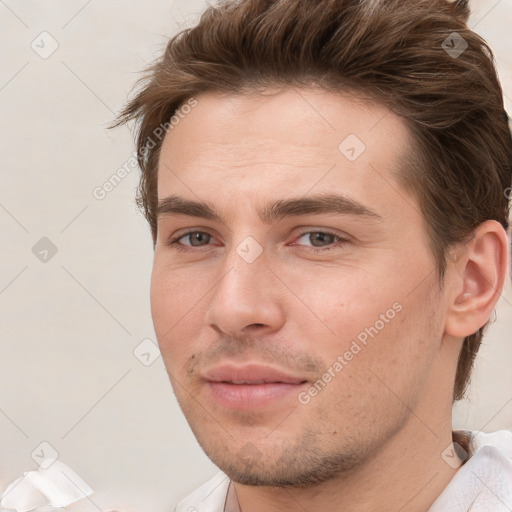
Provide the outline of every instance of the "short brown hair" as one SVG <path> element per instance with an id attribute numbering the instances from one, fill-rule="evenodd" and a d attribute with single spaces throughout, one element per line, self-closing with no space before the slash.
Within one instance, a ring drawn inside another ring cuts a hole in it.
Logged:
<path id="1" fill-rule="evenodd" d="M 427 0 L 227 0 L 207 9 L 196 26 L 182 31 L 170 40 L 164 53 L 141 80 L 142 87 L 121 113 L 113 126 L 135 119 L 139 120 L 137 142 L 141 174 L 137 203 L 150 224 L 154 245 L 157 237 L 157 170 L 161 139 L 154 141 L 155 130 L 162 126 L 169 127 L 169 121 L 187 100 L 208 91 L 235 94 L 257 91 L 274 85 L 318 87 L 327 91 L 353 92 L 383 104 L 406 121 L 412 133 L 415 147 L 410 149 L 398 177 L 402 184 L 415 195 L 421 208 L 441 282 L 445 272 L 447 249 L 453 244 L 467 240 L 478 225 L 489 219 L 497 220 L 508 230 L 509 204 L 506 191 L 511 189 L 512 142 L 492 52 L 485 41 L 466 26 L 469 10 L 466 1 Z M 464 396 L 473 364 L 485 326 L 465 339 L 459 358 L 454 387 L 454 401 Z"/>

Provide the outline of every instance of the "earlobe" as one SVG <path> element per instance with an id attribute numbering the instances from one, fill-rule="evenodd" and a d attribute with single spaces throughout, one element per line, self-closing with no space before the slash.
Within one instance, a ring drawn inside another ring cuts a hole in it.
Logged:
<path id="1" fill-rule="evenodd" d="M 497 221 L 491 220 L 483 223 L 475 230 L 474 237 L 465 245 L 463 253 L 453 265 L 452 271 L 457 273 L 453 296 L 449 301 L 445 329 L 445 333 L 457 337 L 463 338 L 474 333 L 488 321 L 501 294 L 507 276 L 509 255 L 508 248 L 508 238 L 505 230 Z"/>

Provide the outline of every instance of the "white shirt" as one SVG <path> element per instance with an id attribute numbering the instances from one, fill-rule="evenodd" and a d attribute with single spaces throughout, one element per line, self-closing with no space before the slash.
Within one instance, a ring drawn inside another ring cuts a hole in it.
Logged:
<path id="1" fill-rule="evenodd" d="M 441 494 L 427 512 L 512 512 L 512 431 L 502 430 L 497 432 L 489 434 L 477 431 L 467 432 L 471 437 L 469 445 L 469 458 L 458 471 Z M 220 472 L 188 496 L 175 507 L 175 512 L 223 512 L 230 480 L 228 476 Z"/>

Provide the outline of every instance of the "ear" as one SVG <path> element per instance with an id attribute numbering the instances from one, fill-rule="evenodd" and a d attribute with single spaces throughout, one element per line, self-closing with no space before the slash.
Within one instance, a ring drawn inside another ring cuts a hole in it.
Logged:
<path id="1" fill-rule="evenodd" d="M 453 292 L 449 298 L 445 329 L 445 333 L 456 337 L 463 338 L 477 332 L 479 328 L 485 325 L 501 295 L 508 272 L 509 254 L 509 244 L 507 234 L 502 225 L 496 221 L 490 220 L 479 225 L 470 241 L 461 245 L 457 260 L 453 264 L 454 281 Z"/>

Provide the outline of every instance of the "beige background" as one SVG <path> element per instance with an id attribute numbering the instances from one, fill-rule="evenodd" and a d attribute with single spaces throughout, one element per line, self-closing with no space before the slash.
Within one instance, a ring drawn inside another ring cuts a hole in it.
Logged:
<path id="1" fill-rule="evenodd" d="M 0 39 L 2 50 L 0 73 L 0 153 L 2 157 L 0 196 L 0 332 L 2 343 L 0 366 L 0 490 L 23 472 L 37 467 L 30 455 L 43 440 L 51 443 L 62 461 L 74 468 L 97 492 L 93 499 L 99 509 L 114 507 L 143 512 L 171 511 L 176 501 L 217 471 L 197 445 L 179 410 L 160 359 L 145 367 L 132 353 L 145 338 L 155 340 L 149 308 L 149 280 L 153 253 L 148 227 L 132 201 L 138 177 L 135 169 L 102 200 L 95 199 L 92 192 L 128 161 L 133 151 L 131 135 L 126 128 L 106 132 L 105 127 L 122 105 L 140 70 L 162 50 L 168 38 L 185 24 L 192 22 L 205 4 L 198 0 L 135 2 L 88 0 L 0 0 Z M 512 427 L 512 380 L 511 371 L 512 294 L 509 289 L 498 307 L 498 321 L 490 330 L 480 355 L 469 401 L 456 408 L 455 426 L 489 430 Z M 507 98 L 507 110 L 512 113 L 512 64 L 510 58 L 512 0 L 475 2 L 472 24 L 493 46 Z M 58 250 L 45 264 L 31 250 L 45 236 Z M 54 54 L 44 55 L 58 44 Z"/>

